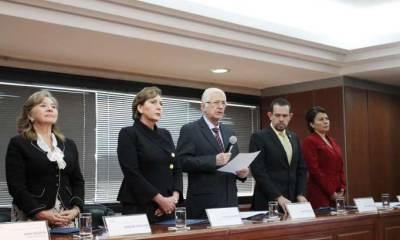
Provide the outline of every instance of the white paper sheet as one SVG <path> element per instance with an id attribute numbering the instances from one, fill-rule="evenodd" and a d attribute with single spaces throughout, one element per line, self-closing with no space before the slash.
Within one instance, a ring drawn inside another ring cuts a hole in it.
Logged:
<path id="1" fill-rule="evenodd" d="M 312 218 L 314 218 L 316 217 L 311 205 L 309 202 L 305 202 L 303 203 L 290 203 L 286 205 L 288 211 L 291 218 L 292 219 Z"/>
<path id="2" fill-rule="evenodd" d="M 30 240 L 50 240 L 49 236 L 48 229 L 46 221 L 30 221 L 26 222 L 20 222 L 8 223 L 0 224 L 0 233 L 2 239 L 7 239 Z"/>
<path id="3" fill-rule="evenodd" d="M 224 166 L 218 169 L 218 171 L 231 173 L 236 174 L 236 171 L 238 171 L 248 167 L 257 156 L 260 152 L 261 151 L 256 151 L 258 152 L 248 153 L 239 153 L 235 158 L 230 161 Z"/>
<path id="4" fill-rule="evenodd" d="M 356 205 L 358 210 L 360 213 L 367 212 L 377 212 L 377 208 L 372 197 L 368 197 L 364 198 L 355 198 L 353 199 Z"/>
<path id="5" fill-rule="evenodd" d="M 206 213 L 211 226 L 214 227 L 226 226 L 243 224 L 243 223 L 240 217 L 239 211 L 237 207 L 232 207 L 228 208 L 222 208 L 206 209 Z"/>
<path id="6" fill-rule="evenodd" d="M 135 214 L 133 215 L 111 216 L 104 216 L 103 219 L 108 232 L 108 237 L 114 237 L 126 235 L 151 233 L 151 229 L 146 214 Z"/>

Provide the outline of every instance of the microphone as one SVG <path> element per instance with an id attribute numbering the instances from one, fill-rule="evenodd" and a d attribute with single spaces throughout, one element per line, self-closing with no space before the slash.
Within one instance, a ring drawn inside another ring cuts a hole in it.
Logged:
<path id="1" fill-rule="evenodd" d="M 229 138 L 229 142 L 224 152 L 227 153 L 229 152 L 230 153 L 233 147 L 233 145 L 237 143 L 237 138 L 236 136 L 232 136 Z"/>

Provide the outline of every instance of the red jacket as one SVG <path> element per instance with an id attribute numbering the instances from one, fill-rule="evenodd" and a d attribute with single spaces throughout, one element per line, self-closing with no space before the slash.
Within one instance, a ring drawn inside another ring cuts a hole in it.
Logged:
<path id="1" fill-rule="evenodd" d="M 307 195 L 308 199 L 311 203 L 313 208 L 326 207 L 335 205 L 330 198 L 332 194 L 346 188 L 346 180 L 343 168 L 343 163 L 341 149 L 333 138 L 326 136 L 332 147 L 328 146 L 321 137 L 317 133 L 313 133 L 305 138 L 302 145 L 302 151 L 308 167 L 309 177 L 307 187 Z"/>

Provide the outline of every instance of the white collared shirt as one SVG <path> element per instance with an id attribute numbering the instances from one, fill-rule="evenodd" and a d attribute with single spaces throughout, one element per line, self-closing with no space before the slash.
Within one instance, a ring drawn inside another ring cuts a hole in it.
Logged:
<path id="1" fill-rule="evenodd" d="M 221 129 L 219 128 L 219 124 L 216 126 L 208 120 L 206 116 L 203 115 L 203 117 L 207 125 L 214 136 L 215 136 L 215 134 L 213 130 L 212 129 L 216 127 L 220 129 L 219 134 L 219 136 L 221 140 L 223 146 L 224 146 L 223 137 L 222 139 Z"/>
<path id="2" fill-rule="evenodd" d="M 292 158 L 293 154 L 293 150 L 290 141 L 286 132 L 286 129 L 282 131 L 281 132 L 276 130 L 271 123 L 270 125 L 273 130 L 277 136 L 281 143 L 284 148 L 285 151 L 287 156 L 289 165 L 290 165 Z"/>

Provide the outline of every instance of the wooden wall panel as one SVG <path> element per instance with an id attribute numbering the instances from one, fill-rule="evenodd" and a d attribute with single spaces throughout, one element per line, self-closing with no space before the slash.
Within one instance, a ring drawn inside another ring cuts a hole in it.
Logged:
<path id="1" fill-rule="evenodd" d="M 277 97 L 282 97 L 280 96 L 272 96 L 270 97 L 263 97 L 261 101 L 260 121 L 261 123 L 260 128 L 265 128 L 269 123 L 269 119 L 267 115 L 267 112 L 270 111 L 270 106 L 269 108 L 270 103 L 273 99 Z"/>
<path id="2" fill-rule="evenodd" d="M 395 145 L 394 148 L 396 151 L 393 156 L 394 166 L 392 170 L 394 173 L 393 175 L 395 179 L 394 181 L 396 182 L 395 187 L 395 191 L 397 195 L 400 195 L 400 181 L 399 183 L 400 175 L 400 143 L 399 145 L 400 139 L 400 96 L 394 96 L 393 99 L 392 103 L 394 106 L 393 105 L 394 118 L 396 123 L 396 127 L 391 130 L 395 133 L 392 136 L 392 143 Z"/>
<path id="3" fill-rule="evenodd" d="M 389 240 L 400 240 L 400 219 L 398 213 L 400 212 L 397 210 L 393 211 L 392 211 L 381 213 L 379 217 L 380 218 L 378 224 L 378 234 L 376 238 L 378 239 Z"/>
<path id="4" fill-rule="evenodd" d="M 269 105 L 272 100 L 278 97 L 282 97 L 287 98 L 292 105 L 294 116 L 289 125 L 289 128 L 293 131 L 302 139 L 308 135 L 309 133 L 305 119 L 305 113 L 310 107 L 318 105 L 326 108 L 331 119 L 331 130 L 330 134 L 336 139 L 341 146 L 344 146 L 343 102 L 343 87 L 335 87 L 333 88 L 321 89 L 276 96 L 270 96 L 262 98 L 261 111 L 261 118 L 262 126 L 266 126 L 269 122 L 266 114 L 269 109 Z"/>
<path id="5" fill-rule="evenodd" d="M 355 197 L 373 196 L 379 202 L 381 192 L 389 192 L 392 196 L 392 200 L 395 200 L 395 195 L 400 195 L 400 185 L 398 181 L 400 177 L 400 128 L 398 122 L 400 118 L 400 96 L 379 92 L 351 87 L 335 87 L 324 89 L 312 90 L 298 93 L 279 95 L 288 99 L 293 104 L 294 116 L 289 126 L 302 140 L 309 133 L 304 118 L 305 113 L 311 106 L 319 105 L 327 109 L 331 122 L 331 128 L 330 135 L 334 137 L 342 148 L 346 169 L 348 183 L 347 196 L 348 202 Z M 269 96 L 262 99 L 261 113 L 263 126 L 269 123 L 266 113 L 272 100 L 278 96 Z"/>
<path id="6" fill-rule="evenodd" d="M 338 240 L 373 240 L 373 232 L 371 231 L 358 231 L 360 232 L 356 232 L 340 234 L 337 237 Z"/>
<path id="7" fill-rule="evenodd" d="M 345 141 L 344 143 L 344 137 L 345 129 L 344 131 L 343 100 L 343 87 L 337 87 L 333 88 L 315 90 L 314 105 L 318 105 L 323 107 L 327 110 L 330 120 L 330 126 L 331 124 L 329 135 L 335 138 L 344 152 Z"/>
<path id="8" fill-rule="evenodd" d="M 300 139 L 304 139 L 309 133 L 305 119 L 305 114 L 306 112 L 313 104 L 314 95 L 312 91 L 307 91 L 309 92 L 304 92 L 291 94 L 285 96 L 287 99 L 292 105 L 294 115 L 290 123 L 289 124 L 289 129 L 293 131 L 297 134 Z"/>
<path id="9" fill-rule="evenodd" d="M 368 122 L 367 99 L 367 91 L 353 88 L 345 87 L 345 113 L 346 145 L 346 154 L 347 176 L 348 189 L 347 200 L 351 203 L 349 200 L 355 197 L 362 197 L 369 196 L 371 192 L 371 180 L 370 173 L 371 171 L 368 150 Z"/>
<path id="10" fill-rule="evenodd" d="M 389 227 L 385 229 L 385 240 L 399 240 L 400 238 L 400 228 L 399 226 L 395 226 L 393 227 Z"/>
<path id="11" fill-rule="evenodd" d="M 392 99 L 392 106 L 391 111 L 393 114 L 393 123 L 391 129 L 393 132 L 391 139 L 392 147 L 395 151 L 392 157 L 392 161 L 394 162 L 392 171 L 394 172 L 393 177 L 394 175 L 394 180 L 395 184 L 394 187 L 394 191 L 396 195 L 400 195 L 400 180 L 399 182 L 400 176 L 400 123 L 399 125 L 400 117 L 400 96 L 393 96 Z"/>
<path id="12" fill-rule="evenodd" d="M 383 93 L 368 91 L 368 114 L 369 152 L 371 168 L 370 176 L 375 180 L 371 182 L 371 194 L 378 202 L 380 199 L 380 195 L 382 192 L 389 193 L 394 197 L 397 193 L 395 187 L 398 183 L 398 181 L 396 182 L 394 167 L 395 161 L 394 157 L 397 143 L 392 141 L 394 133 L 393 131 L 396 127 L 396 123 L 395 114 L 392 110 L 393 104 L 392 105 L 393 98 L 391 95 L 383 94 Z"/>

